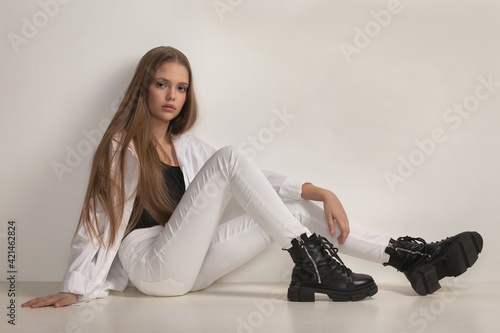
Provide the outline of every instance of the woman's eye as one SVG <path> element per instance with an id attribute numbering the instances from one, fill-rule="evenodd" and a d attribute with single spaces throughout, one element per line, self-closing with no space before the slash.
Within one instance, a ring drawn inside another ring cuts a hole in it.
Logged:
<path id="1" fill-rule="evenodd" d="M 165 84 L 161 82 L 157 82 L 156 85 L 156 86 L 160 88 L 164 88 L 167 86 Z"/>
<path id="2" fill-rule="evenodd" d="M 179 87 L 178 86 L 178 90 L 181 92 L 186 92 L 187 90 L 187 88 L 183 86 Z"/>

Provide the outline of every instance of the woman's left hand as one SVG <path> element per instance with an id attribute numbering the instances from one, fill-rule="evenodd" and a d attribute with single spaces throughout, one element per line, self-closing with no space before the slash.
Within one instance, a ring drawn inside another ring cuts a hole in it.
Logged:
<path id="1" fill-rule="evenodd" d="M 350 232 L 349 225 L 349 221 L 346 213 L 338 197 L 331 191 L 315 186 L 310 183 L 305 183 L 302 187 L 302 197 L 307 200 L 323 201 L 324 205 L 324 209 L 329 230 L 332 235 L 335 233 L 335 220 L 340 228 L 340 234 L 337 239 L 339 245 L 343 245 Z"/>
<path id="2" fill-rule="evenodd" d="M 330 232 L 333 235 L 335 232 L 335 228 L 334 221 L 336 221 L 340 229 L 340 234 L 337 238 L 339 245 L 343 245 L 350 232 L 349 225 L 349 221 L 346 213 L 340 201 L 336 195 L 331 191 L 330 194 L 325 197 L 324 201 L 324 209 L 326 216 L 326 218 Z"/>

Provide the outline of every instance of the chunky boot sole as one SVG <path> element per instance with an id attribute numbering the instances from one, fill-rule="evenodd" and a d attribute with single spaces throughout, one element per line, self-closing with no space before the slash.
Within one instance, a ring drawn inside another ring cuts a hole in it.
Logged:
<path id="1" fill-rule="evenodd" d="M 478 255 L 482 250 L 483 244 L 483 240 L 479 233 L 475 232 L 465 232 L 455 236 L 456 239 L 449 246 L 441 255 L 405 273 L 413 288 L 419 295 L 424 295 L 431 294 L 441 288 L 439 280 L 445 277 L 455 277 L 462 274 L 478 260 Z"/>
<path id="2" fill-rule="evenodd" d="M 335 290 L 313 286 L 298 286 L 290 285 L 288 292 L 288 298 L 290 301 L 303 302 L 315 302 L 315 293 L 326 294 L 333 301 L 358 301 L 376 294 L 378 290 L 377 285 L 373 282 L 362 288 L 355 289 L 346 291 L 344 290 Z"/>

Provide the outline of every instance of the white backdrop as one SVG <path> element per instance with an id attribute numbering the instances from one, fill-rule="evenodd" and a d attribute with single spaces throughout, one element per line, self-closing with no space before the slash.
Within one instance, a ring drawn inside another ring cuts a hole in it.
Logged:
<path id="1" fill-rule="evenodd" d="M 0 268 L 7 272 L 7 221 L 17 219 L 16 255 L 19 280 L 61 280 L 66 267 L 70 241 L 75 229 L 88 179 L 91 156 L 124 91 L 141 56 L 152 47 L 169 44 L 183 51 L 191 60 L 202 116 L 194 132 L 214 146 L 237 145 L 252 153 L 261 167 L 304 178 L 334 191 L 343 202 L 351 221 L 398 236 L 411 235 L 437 240 L 464 230 L 477 229 L 485 238 L 485 248 L 476 266 L 461 279 L 476 282 L 499 281 L 498 252 L 498 205 L 500 201 L 500 112 L 500 1 L 325 1 L 269 1 L 261 0 L 157 1 L 0 0 L 1 65 L 0 94 L 2 163 L 0 168 L 1 186 Z M 291 269 L 289 256 L 276 246 L 224 279 L 230 281 L 285 281 Z M 405 280 L 392 269 L 346 257 L 345 262 L 354 270 L 372 274 L 379 283 Z"/>

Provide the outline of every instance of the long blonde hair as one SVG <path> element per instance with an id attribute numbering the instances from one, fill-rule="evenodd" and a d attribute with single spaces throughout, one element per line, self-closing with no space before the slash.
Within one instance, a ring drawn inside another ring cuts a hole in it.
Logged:
<path id="1" fill-rule="evenodd" d="M 159 142 L 154 138 L 151 128 L 151 117 L 148 107 L 148 90 L 158 68 L 163 64 L 169 62 L 175 62 L 185 67 L 189 75 L 189 85 L 184 105 L 178 116 L 170 121 L 167 132 L 172 136 L 182 134 L 191 128 L 196 121 L 198 113 L 197 103 L 194 92 L 191 66 L 186 56 L 175 48 L 162 46 L 148 51 L 141 59 L 119 107 L 107 129 L 94 155 L 89 182 L 78 226 L 83 224 L 87 233 L 92 240 L 96 240 L 104 247 L 106 242 L 108 250 L 115 241 L 123 214 L 125 201 L 129 199 L 125 197 L 125 155 L 129 145 L 132 141 L 138 159 L 139 171 L 138 185 L 136 191 L 138 197 L 134 211 L 127 227 L 126 234 L 137 224 L 142 213 L 145 209 L 160 224 L 165 225 L 175 208 L 175 204 L 171 198 L 163 180 L 162 165 L 156 148 Z M 104 231 L 103 226 L 99 226 L 97 222 L 97 213 L 98 207 L 104 210 L 109 221 L 110 236 L 108 240 L 103 239 Z M 117 141 L 118 149 L 112 151 L 113 140 Z"/>

